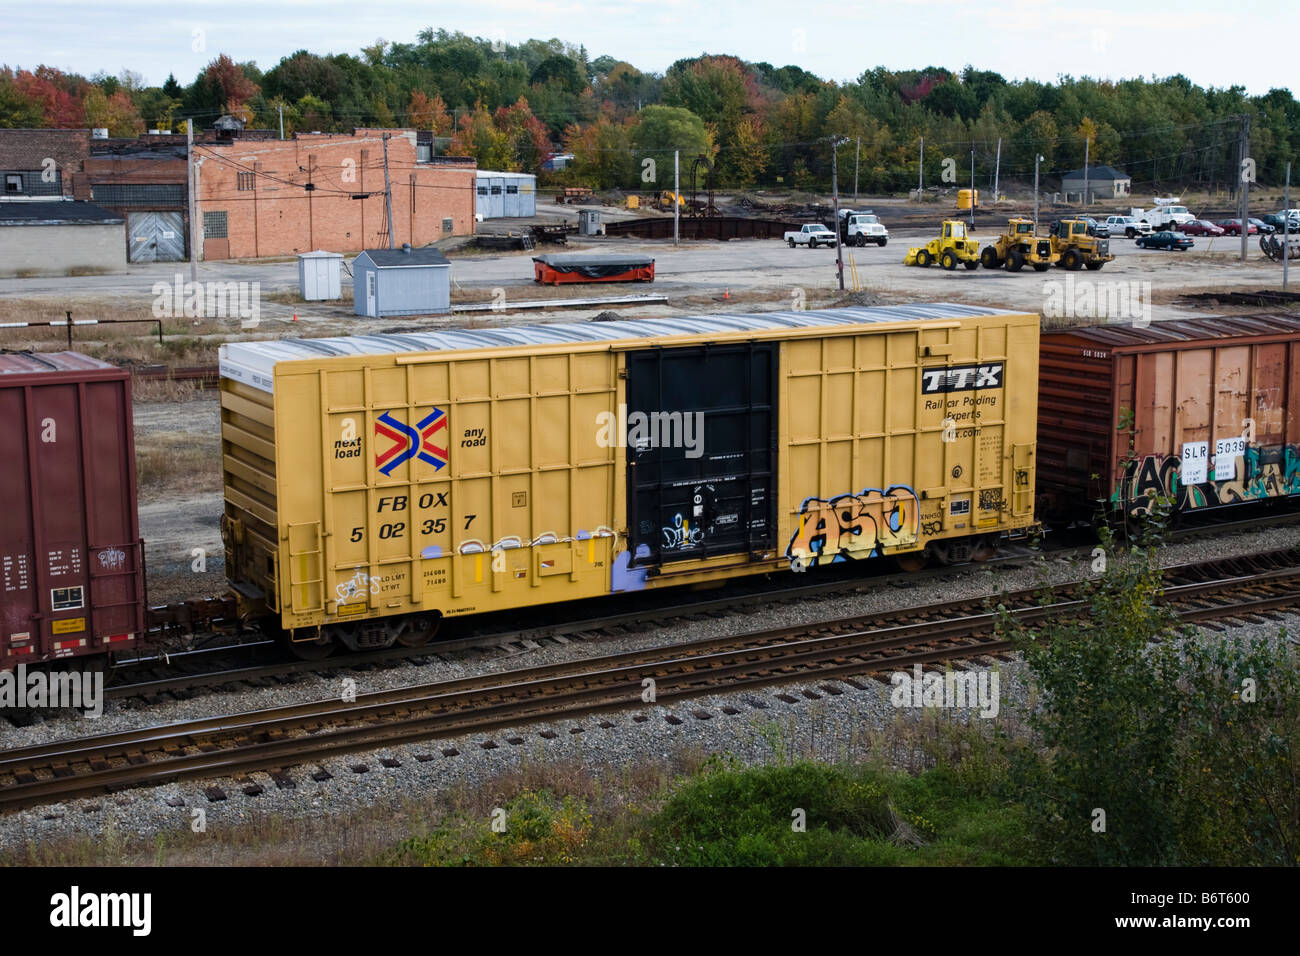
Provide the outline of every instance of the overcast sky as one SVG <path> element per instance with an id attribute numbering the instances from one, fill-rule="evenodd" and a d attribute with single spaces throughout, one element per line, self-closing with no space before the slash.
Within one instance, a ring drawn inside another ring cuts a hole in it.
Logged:
<path id="1" fill-rule="evenodd" d="M 1294 85 L 1295 43 L 1300 7 L 1291 0 L 1188 0 L 1176 3 L 1100 0 L 1063 4 L 1047 0 L 794 0 L 440 0 L 436 2 L 369 0 L 263 0 L 251 3 L 205 0 L 160 3 L 137 0 L 43 0 L 39 3 L 7 4 L 0 39 L 0 64 L 30 68 L 42 63 L 87 75 L 131 69 L 156 86 L 171 72 L 186 85 L 219 52 L 268 69 L 294 50 L 354 54 L 377 38 L 410 43 L 427 26 L 512 42 L 555 37 L 586 48 L 592 58 L 607 53 L 644 70 L 661 72 L 677 58 L 724 52 L 752 61 L 798 65 L 826 79 L 848 82 L 870 68 L 911 69 L 931 65 L 959 69 L 968 63 L 1016 79 L 1055 80 L 1060 74 L 1114 79 L 1182 73 L 1201 86 L 1244 86 L 1251 95 Z M 1258 45 L 1271 37 L 1278 46 L 1269 54 Z"/>

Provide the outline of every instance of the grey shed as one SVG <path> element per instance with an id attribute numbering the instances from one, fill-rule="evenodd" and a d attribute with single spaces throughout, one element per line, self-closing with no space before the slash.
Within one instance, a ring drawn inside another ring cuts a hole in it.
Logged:
<path id="1" fill-rule="evenodd" d="M 399 250 L 365 250 L 353 260 L 354 314 L 376 317 L 447 313 L 450 309 L 450 263 L 441 252 L 429 248 L 415 249 L 406 244 Z"/>

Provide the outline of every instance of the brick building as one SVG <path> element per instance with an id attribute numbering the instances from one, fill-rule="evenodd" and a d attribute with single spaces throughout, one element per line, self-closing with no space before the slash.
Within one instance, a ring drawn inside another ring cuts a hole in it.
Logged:
<path id="1" fill-rule="evenodd" d="M 127 222 L 127 255 L 130 262 L 181 261 L 188 258 L 187 171 L 186 150 L 183 139 L 180 145 L 147 142 L 143 138 L 139 141 L 114 141 L 111 149 L 100 150 L 97 143 L 92 145 L 92 152 L 85 162 L 85 178 L 93 202 L 118 214 Z"/>
<path id="2" fill-rule="evenodd" d="M 475 206 L 475 163 L 462 157 L 438 157 L 417 161 L 417 131 L 359 129 L 350 134 L 297 134 L 292 140 L 235 141 L 219 145 L 196 144 L 198 208 L 203 233 L 202 259 L 275 257 L 318 249 L 347 252 L 390 246 L 384 192 L 384 133 L 388 134 L 388 165 L 392 194 L 393 244 L 419 247 L 446 236 L 473 234 Z"/>
<path id="3" fill-rule="evenodd" d="M 17 199 L 52 199 L 62 197 L 89 200 L 89 190 L 81 177 L 84 163 L 89 154 L 90 129 L 7 129 L 0 131 L 0 198 Z"/>

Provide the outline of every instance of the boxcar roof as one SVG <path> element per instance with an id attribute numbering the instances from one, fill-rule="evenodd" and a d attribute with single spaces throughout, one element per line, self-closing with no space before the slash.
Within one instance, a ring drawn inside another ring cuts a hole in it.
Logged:
<path id="1" fill-rule="evenodd" d="M 227 343 L 220 347 L 221 374 L 269 390 L 275 364 L 280 362 L 329 357 L 453 350 L 627 340 L 694 334 L 710 334 L 938 320 L 1018 313 L 1010 310 L 946 303 L 680 317 L 469 329 L 453 329 L 429 332 L 387 333 L 341 337 Z"/>
<path id="2" fill-rule="evenodd" d="M 73 351 L 48 352 L 47 353 L 15 352 L 0 353 L 0 375 L 44 373 L 59 373 L 85 371 L 116 370 L 117 366 Z"/>
<path id="3" fill-rule="evenodd" d="M 1136 327 L 1130 324 L 1116 324 L 1045 330 L 1041 334 L 1044 341 L 1056 336 L 1069 336 L 1105 344 L 1113 348 L 1182 343 L 1240 337 L 1300 334 L 1300 316 L 1277 313 L 1261 313 L 1256 314 L 1159 321 L 1144 327 Z"/>

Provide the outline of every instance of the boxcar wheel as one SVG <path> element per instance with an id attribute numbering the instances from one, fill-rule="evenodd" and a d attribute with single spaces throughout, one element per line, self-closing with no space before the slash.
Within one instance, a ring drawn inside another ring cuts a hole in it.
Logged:
<path id="1" fill-rule="evenodd" d="M 305 661 L 318 661 L 326 659 L 333 654 L 337 645 L 333 640 L 323 644 L 315 641 L 293 641 L 290 632 L 284 632 L 280 638 L 281 643 L 292 657 Z"/>
<path id="2" fill-rule="evenodd" d="M 896 561 L 900 570 L 910 573 L 915 573 L 924 569 L 928 563 L 928 554 L 926 550 L 920 550 L 897 556 Z"/>
<path id="3" fill-rule="evenodd" d="M 438 633 L 442 622 L 441 615 L 431 613 L 415 615 L 408 619 L 405 626 L 397 638 L 397 643 L 406 647 L 417 647 L 427 643 Z"/>

